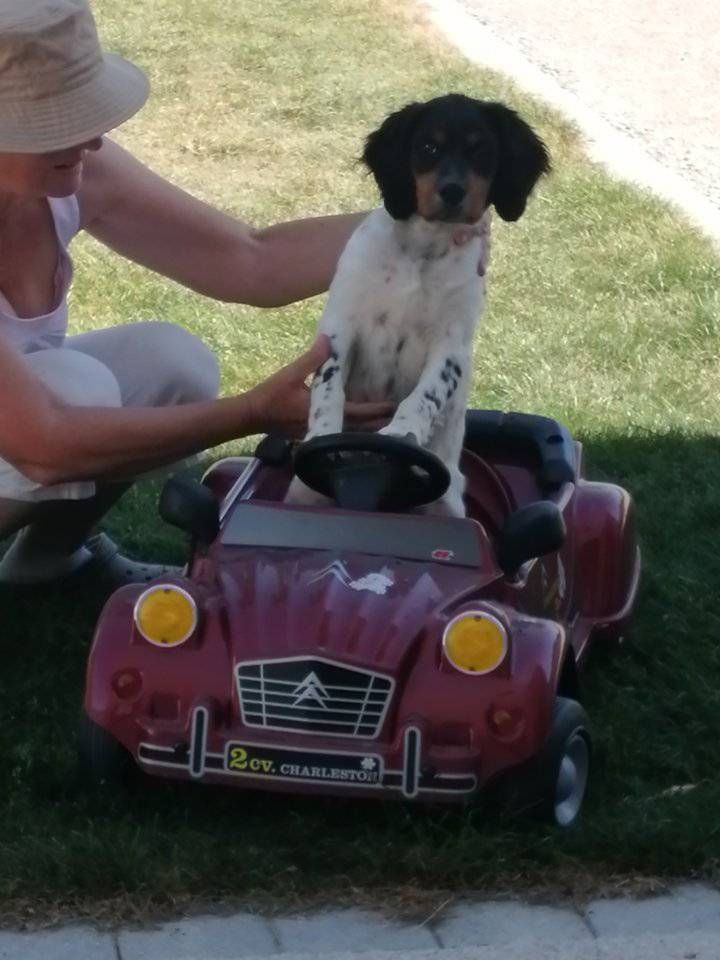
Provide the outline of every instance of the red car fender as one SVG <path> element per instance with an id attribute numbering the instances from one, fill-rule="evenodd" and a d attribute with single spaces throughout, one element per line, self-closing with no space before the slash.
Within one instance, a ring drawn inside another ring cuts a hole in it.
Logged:
<path id="1" fill-rule="evenodd" d="M 98 683 L 92 681 L 99 676 L 108 681 L 123 665 L 129 669 L 135 668 L 130 646 L 130 629 L 135 604 L 142 591 L 140 587 L 126 586 L 112 594 L 105 604 L 97 622 L 86 667 L 85 706 L 89 716 L 96 722 L 106 727 L 109 716 L 115 712 L 117 698 L 108 682 Z M 107 639 L 111 632 L 109 626 L 113 621 L 127 624 L 126 632 L 128 639 L 127 644 L 108 644 Z"/>
<path id="2" fill-rule="evenodd" d="M 528 761 L 539 752 L 547 736 L 561 670 L 567 650 L 565 631 L 558 623 L 545 619 L 528 617 L 506 609 L 504 618 L 509 625 L 509 652 L 500 667 L 489 675 L 473 676 L 458 671 L 444 657 L 440 636 L 428 637 L 414 667 L 404 683 L 397 707 L 396 729 L 402 730 L 411 725 L 423 727 L 424 740 L 432 753 L 452 752 L 453 748 L 469 749 L 478 755 L 480 782 L 487 782 L 500 770 Z"/>
<path id="3" fill-rule="evenodd" d="M 580 616 L 608 624 L 629 616 L 637 588 L 640 567 L 636 528 L 634 503 L 627 491 L 613 484 L 582 481 L 577 491 L 575 523 L 576 532 L 575 557 L 577 610 Z"/>
<path id="4" fill-rule="evenodd" d="M 525 713 L 526 719 L 523 741 L 522 758 L 516 748 L 502 755 L 502 766 L 506 766 L 514 759 L 521 761 L 535 756 L 541 749 L 549 733 L 552 714 L 565 658 L 572 655 L 565 631 L 561 624 L 549 619 L 525 617 L 520 615 L 513 618 L 511 646 L 512 668 L 512 679 L 508 686 L 507 696 Z M 498 697 L 498 706 L 503 707 L 503 700 Z"/>
<path id="5" fill-rule="evenodd" d="M 191 589 L 201 612 L 198 632 L 184 644 L 172 649 L 161 649 L 143 641 L 132 624 L 135 605 L 145 587 L 127 586 L 114 593 L 106 604 L 98 621 L 88 660 L 86 678 L 85 709 L 91 720 L 108 730 L 130 751 L 134 753 L 141 732 L 138 719 L 157 727 L 178 730 L 178 723 L 188 726 L 195 685 L 220 706 L 232 697 L 232 674 L 226 656 L 207 656 L 208 644 L 219 645 L 225 653 L 216 612 L 194 585 L 181 578 L 169 578 L 167 582 Z M 156 694 L 167 704 L 167 717 L 158 714 Z M 127 638 L 119 643 L 119 637 Z"/>

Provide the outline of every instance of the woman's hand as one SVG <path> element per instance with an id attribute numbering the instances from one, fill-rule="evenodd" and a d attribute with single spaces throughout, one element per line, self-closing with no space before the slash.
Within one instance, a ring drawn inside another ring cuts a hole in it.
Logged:
<path id="1" fill-rule="evenodd" d="M 251 412 L 251 421 L 259 433 L 271 433 L 291 437 L 302 437 L 307 432 L 310 403 L 310 389 L 306 382 L 328 358 L 330 353 L 330 342 L 328 336 L 320 335 L 306 352 L 249 391 L 246 396 Z M 344 409 L 347 429 L 362 428 L 374 430 L 386 424 L 394 411 L 394 403 L 361 403 L 347 402 Z"/>

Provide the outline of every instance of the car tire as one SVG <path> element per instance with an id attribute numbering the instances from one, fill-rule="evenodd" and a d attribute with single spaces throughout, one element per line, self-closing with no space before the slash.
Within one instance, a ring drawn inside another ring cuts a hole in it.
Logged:
<path id="1" fill-rule="evenodd" d="M 118 785 L 127 783 L 132 767 L 131 757 L 124 747 L 102 727 L 93 721 L 83 712 L 81 716 L 78 734 L 78 751 L 79 771 L 81 778 L 86 784 L 97 787 Z"/>
<path id="2" fill-rule="evenodd" d="M 586 796 L 592 757 L 592 739 L 589 721 L 586 711 L 575 699 L 556 697 L 553 709 L 549 734 L 539 755 L 527 766 L 509 777 L 504 786 L 504 806 L 514 815 L 522 814 L 563 829 L 571 827 L 577 822 Z"/>

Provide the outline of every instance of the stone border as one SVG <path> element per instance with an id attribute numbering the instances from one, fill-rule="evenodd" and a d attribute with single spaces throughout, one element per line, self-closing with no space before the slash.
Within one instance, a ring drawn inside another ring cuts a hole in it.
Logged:
<path id="1" fill-rule="evenodd" d="M 457 902 L 425 923 L 407 924 L 388 919 L 379 914 L 355 909 L 331 910 L 268 918 L 250 913 L 190 918 L 152 928 L 124 927 L 114 933 L 100 933 L 89 927 L 74 925 L 37 933 L 0 931 L 0 960 L 149 960 L 268 960 L 275 957 L 295 960 L 441 960 L 571 960 L 716 960 L 720 953 L 720 892 L 704 884 L 683 884 L 658 897 L 640 899 L 592 900 L 584 909 L 531 905 L 516 901 Z"/>

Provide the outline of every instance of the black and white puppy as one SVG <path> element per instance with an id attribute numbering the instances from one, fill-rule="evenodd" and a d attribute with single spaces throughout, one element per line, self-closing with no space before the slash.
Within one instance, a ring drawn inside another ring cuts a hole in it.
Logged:
<path id="1" fill-rule="evenodd" d="M 381 432 L 404 437 L 410 435 L 441 458 L 450 470 L 452 482 L 445 496 L 429 509 L 464 517 L 464 482 L 459 466 L 472 364 L 473 337 L 485 298 L 485 279 L 477 265 L 486 260 L 491 206 L 503 220 L 516 221 L 523 213 L 529 196 L 539 177 L 550 170 L 549 156 L 541 139 L 516 113 L 502 104 L 451 94 L 422 103 L 413 103 L 392 114 L 367 138 L 363 158 L 378 184 L 385 206 L 372 212 L 353 233 L 340 259 L 318 330 L 330 336 L 332 353 L 313 380 L 308 438 L 342 431 L 344 400 L 398 402 L 394 418 Z M 315 503 L 319 497 L 295 478 L 288 493 L 289 502 Z M 460 233 L 471 238 L 458 243 Z"/>

